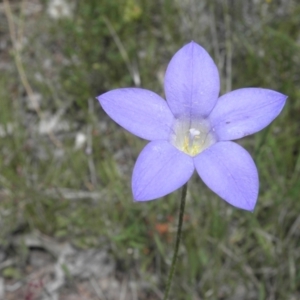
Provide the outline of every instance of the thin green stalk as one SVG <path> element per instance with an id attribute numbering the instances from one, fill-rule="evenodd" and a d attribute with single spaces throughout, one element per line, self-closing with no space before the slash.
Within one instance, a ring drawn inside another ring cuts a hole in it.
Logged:
<path id="1" fill-rule="evenodd" d="M 168 298 L 169 293 L 174 273 L 175 270 L 178 253 L 181 238 L 183 219 L 185 206 L 187 190 L 187 184 L 188 186 L 187 182 L 183 187 L 182 190 L 180 206 L 179 216 L 177 232 L 175 247 L 173 256 L 172 260 L 171 269 L 169 274 L 167 283 L 165 293 L 163 300 L 167 300 Z"/>

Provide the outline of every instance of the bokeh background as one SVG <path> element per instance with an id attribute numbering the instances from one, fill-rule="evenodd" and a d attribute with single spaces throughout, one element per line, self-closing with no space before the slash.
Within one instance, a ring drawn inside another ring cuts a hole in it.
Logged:
<path id="1" fill-rule="evenodd" d="M 185 44 L 193 40 L 201 44 L 213 57 L 219 69 L 222 85 L 221 93 L 243 87 L 262 87 L 277 90 L 289 96 L 286 106 L 280 116 L 264 131 L 237 141 L 253 155 L 260 174 L 260 194 L 254 214 L 235 209 L 216 196 L 194 175 L 189 186 L 182 241 L 170 299 L 195 300 L 206 299 L 219 300 L 300 300 L 300 97 L 300 3 L 296 0 L 86 0 L 3 0 L 0 4 L 0 284 L 0 299 L 34 300 L 39 299 L 80 300 L 139 300 L 162 299 L 173 250 L 180 194 L 179 190 L 161 200 L 133 204 L 131 192 L 131 173 L 137 156 L 146 143 L 123 130 L 105 115 L 94 96 L 114 88 L 136 86 L 152 90 L 163 96 L 163 81 L 165 69 L 173 54 Z"/>

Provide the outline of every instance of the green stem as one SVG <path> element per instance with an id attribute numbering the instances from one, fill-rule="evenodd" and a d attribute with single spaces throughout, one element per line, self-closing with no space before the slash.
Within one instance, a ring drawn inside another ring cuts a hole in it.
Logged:
<path id="1" fill-rule="evenodd" d="M 178 224 L 175 248 L 172 260 L 171 269 L 169 274 L 166 288 L 165 293 L 163 300 L 167 300 L 168 298 L 169 293 L 174 273 L 175 270 L 178 253 L 181 238 L 183 219 L 185 206 L 187 190 L 187 184 L 188 186 L 187 182 L 183 187 L 182 190 L 180 207 Z"/>

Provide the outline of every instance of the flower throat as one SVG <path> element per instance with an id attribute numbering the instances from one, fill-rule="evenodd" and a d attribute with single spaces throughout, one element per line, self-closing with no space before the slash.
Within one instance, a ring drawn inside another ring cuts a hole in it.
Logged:
<path id="1" fill-rule="evenodd" d="M 185 153 L 191 156 L 195 156 L 203 151 L 216 142 L 216 140 L 209 127 L 205 120 L 200 121 L 196 122 L 195 121 L 190 124 L 190 122 L 183 120 L 177 120 L 174 127 L 174 132 L 171 138 L 171 142 L 176 148 Z"/>

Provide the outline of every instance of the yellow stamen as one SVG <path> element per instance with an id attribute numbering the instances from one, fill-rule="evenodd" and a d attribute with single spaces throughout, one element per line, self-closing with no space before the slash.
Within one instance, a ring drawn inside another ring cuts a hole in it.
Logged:
<path id="1" fill-rule="evenodd" d="M 215 137 L 210 130 L 209 125 L 205 120 L 197 121 L 192 123 L 187 120 L 178 120 L 174 127 L 174 135 L 171 136 L 171 141 L 173 145 L 181 151 L 191 156 L 195 156 L 203 151 L 216 142 Z"/>
<path id="2" fill-rule="evenodd" d="M 182 151 L 192 156 L 194 156 L 201 152 L 201 145 L 198 143 L 190 143 L 190 139 L 189 137 L 185 137 L 184 140 L 184 142 L 182 146 Z"/>

